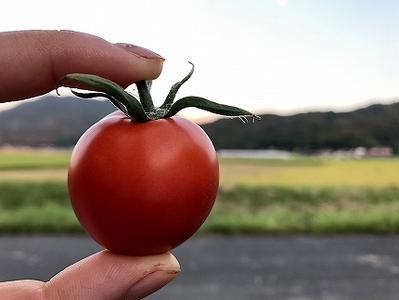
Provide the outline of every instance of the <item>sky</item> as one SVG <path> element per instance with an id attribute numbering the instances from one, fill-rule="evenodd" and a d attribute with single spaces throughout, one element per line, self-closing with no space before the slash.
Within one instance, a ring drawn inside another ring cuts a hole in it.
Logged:
<path id="1" fill-rule="evenodd" d="M 346 111 L 377 103 L 391 103 L 399 100 L 399 1 L 395 0 L 170 0 L 79 1 L 75 0 L 64 1 L 38 0 L 32 2 L 12 0 L 0 9 L 0 31 L 36 29 L 67 29 L 91 33 L 112 42 L 125 42 L 144 46 L 162 55 L 165 59 L 163 74 L 153 82 L 152 92 L 155 102 L 161 105 L 171 85 L 183 78 L 190 70 L 189 60 L 195 64 L 194 76 L 179 90 L 178 98 L 189 95 L 201 96 L 217 102 L 241 107 L 259 114 L 264 113 L 290 114 L 309 111 Z M 210 113 L 188 108 L 181 113 L 192 119 L 209 117 Z"/>

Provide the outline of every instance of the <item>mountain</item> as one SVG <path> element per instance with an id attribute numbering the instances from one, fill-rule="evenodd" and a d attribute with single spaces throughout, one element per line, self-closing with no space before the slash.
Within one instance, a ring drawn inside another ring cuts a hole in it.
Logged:
<path id="1" fill-rule="evenodd" d="M 394 153 L 399 153 L 399 102 L 388 105 L 377 104 L 350 112 L 339 113 L 331 112 L 314 112 L 304 113 L 288 116 L 281 116 L 270 114 L 261 115 L 262 119 L 253 123 L 244 124 L 238 119 L 220 119 L 212 123 L 202 125 L 203 129 L 207 132 L 217 149 L 267 149 L 274 148 L 292 151 L 310 152 L 320 149 L 329 149 L 333 150 L 354 148 L 360 146 L 366 147 L 381 146 L 389 146 L 393 148 Z"/>
<path id="2" fill-rule="evenodd" d="M 313 112 L 284 116 L 269 114 L 261 115 L 262 120 L 245 124 L 237 118 L 223 118 L 201 126 L 210 137 L 217 149 L 278 149 L 292 151 L 311 152 L 321 149 L 349 149 L 361 146 L 365 147 L 386 146 L 392 147 L 395 153 L 399 153 L 399 102 L 387 105 L 378 104 L 349 112 Z M 84 100 L 74 97 L 44 96 L 38 100 L 30 102 L 23 102 L 14 108 L 0 112 L 0 145 L 9 144 L 17 146 L 31 146 L 35 147 L 44 146 L 69 147 L 73 146 L 86 129 L 106 115 L 115 110 L 114 106 L 108 101 Z"/>
<path id="3" fill-rule="evenodd" d="M 35 101 L 27 102 L 23 102 L 14 108 L 0 112 L 0 145 L 9 144 L 17 146 L 28 146 L 37 147 L 45 145 L 47 146 L 68 147 L 73 146 L 82 134 L 93 124 L 109 113 L 116 109 L 109 101 L 88 100 L 84 100 L 72 97 L 45 96 Z"/>

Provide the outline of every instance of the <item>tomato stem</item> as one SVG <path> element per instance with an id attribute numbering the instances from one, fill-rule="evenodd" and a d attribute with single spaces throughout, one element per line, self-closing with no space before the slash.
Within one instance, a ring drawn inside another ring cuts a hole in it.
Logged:
<path id="1" fill-rule="evenodd" d="M 194 65 L 190 62 L 188 63 L 190 63 L 192 67 L 190 72 L 180 81 L 174 84 L 170 90 L 164 102 L 161 106 L 160 108 L 165 109 L 169 109 L 172 105 L 177 93 L 179 89 L 192 75 L 194 71 Z"/>
<path id="2" fill-rule="evenodd" d="M 155 107 L 150 92 L 151 81 L 139 81 L 135 83 L 139 95 L 139 99 L 127 92 L 119 85 L 107 79 L 91 74 L 69 74 L 61 78 L 57 85 L 57 94 L 58 88 L 64 81 L 75 81 L 82 83 L 91 87 L 98 91 L 93 93 L 82 93 L 73 91 L 74 95 L 84 98 L 104 97 L 108 99 L 119 109 L 134 121 L 141 122 L 145 122 L 162 118 L 168 118 L 174 115 L 184 108 L 194 107 L 218 114 L 228 116 L 237 116 L 239 117 L 252 116 L 254 121 L 261 118 L 248 111 L 232 106 L 217 103 L 204 98 L 193 96 L 184 97 L 173 103 L 179 89 L 192 75 L 194 71 L 194 65 L 190 62 L 192 67 L 190 72 L 180 81 L 174 84 L 170 90 L 163 104 L 159 107 Z"/>
<path id="3" fill-rule="evenodd" d="M 139 94 L 139 98 L 141 103 L 143 107 L 146 112 L 150 112 L 154 110 L 154 106 L 153 102 L 148 85 L 146 81 L 142 80 L 137 82 L 136 83 L 137 90 Z"/>

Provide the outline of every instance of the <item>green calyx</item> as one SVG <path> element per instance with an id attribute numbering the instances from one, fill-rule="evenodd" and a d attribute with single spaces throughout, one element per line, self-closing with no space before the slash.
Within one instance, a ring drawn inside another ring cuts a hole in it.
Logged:
<path id="1" fill-rule="evenodd" d="M 99 92 L 84 93 L 72 91 L 73 94 L 82 98 L 87 98 L 104 97 L 108 99 L 120 110 L 131 119 L 138 122 L 144 122 L 171 117 L 184 108 L 194 107 L 218 114 L 228 116 L 237 116 L 246 120 L 245 116 L 252 116 L 253 120 L 261 118 L 253 114 L 248 111 L 232 106 L 220 104 L 201 97 L 191 96 L 184 97 L 174 102 L 178 90 L 192 75 L 194 71 L 194 65 L 190 62 L 192 68 L 188 75 L 172 86 L 165 100 L 161 106 L 155 107 L 150 93 L 151 81 L 139 81 L 135 83 L 138 91 L 138 98 L 127 92 L 119 85 L 107 79 L 91 74 L 83 74 L 75 73 L 66 75 L 59 80 L 57 89 L 66 81 L 76 81 L 84 84 Z"/>

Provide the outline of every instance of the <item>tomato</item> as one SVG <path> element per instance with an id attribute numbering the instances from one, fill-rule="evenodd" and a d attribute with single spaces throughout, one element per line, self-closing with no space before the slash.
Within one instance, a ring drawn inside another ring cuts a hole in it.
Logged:
<path id="1" fill-rule="evenodd" d="M 191 62 L 192 70 L 179 82 L 173 85 L 163 104 L 155 108 L 149 89 L 151 84 L 145 81 L 136 82 L 139 99 L 127 92 L 120 86 L 110 80 L 91 74 L 69 74 L 60 79 L 59 84 L 65 81 L 77 81 L 98 91 L 90 94 L 71 91 L 76 95 L 83 98 L 106 97 L 120 110 L 105 117 L 86 131 L 76 145 L 71 156 L 68 174 L 68 186 L 71 203 L 77 217 L 90 236 L 105 248 L 116 253 L 135 255 L 148 255 L 166 252 L 181 244 L 196 232 L 210 213 L 216 197 L 219 183 L 219 169 L 216 153 L 210 140 L 204 131 L 196 124 L 175 114 L 186 107 L 194 107 L 229 116 L 252 116 L 254 120 L 260 118 L 243 109 L 218 103 L 197 96 L 186 96 L 173 103 L 178 90 L 193 74 L 194 66 Z"/>
<path id="2" fill-rule="evenodd" d="M 172 249 L 182 243 L 195 233 L 205 220 L 212 209 L 217 193 L 219 180 L 218 160 L 212 143 L 203 130 L 196 124 L 184 118 L 177 116 L 159 119 L 148 122 L 136 122 L 127 117 L 121 112 L 114 112 L 104 118 L 87 130 L 82 136 L 76 145 L 71 156 L 68 174 L 68 186 L 71 203 L 77 217 L 89 235 L 102 246 L 116 253 L 135 255 L 146 255 L 163 253 Z"/>

